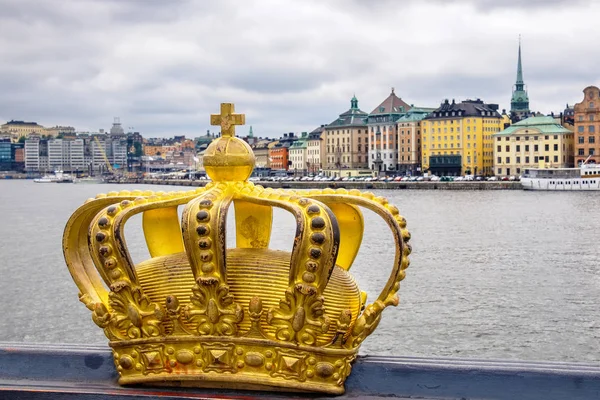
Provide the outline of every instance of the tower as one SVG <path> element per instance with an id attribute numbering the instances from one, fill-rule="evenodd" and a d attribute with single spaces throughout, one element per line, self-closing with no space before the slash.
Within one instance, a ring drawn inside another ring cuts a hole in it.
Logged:
<path id="1" fill-rule="evenodd" d="M 529 100 L 528 96 L 523 79 L 522 65 L 521 54 L 521 43 L 519 37 L 518 59 L 516 83 L 513 87 L 511 102 L 511 118 L 519 120 L 521 119 L 530 112 L 529 107 Z"/>

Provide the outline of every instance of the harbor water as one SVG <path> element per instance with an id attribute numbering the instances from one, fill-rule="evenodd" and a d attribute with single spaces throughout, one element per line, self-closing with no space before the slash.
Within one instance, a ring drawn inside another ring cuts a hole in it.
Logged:
<path id="1" fill-rule="evenodd" d="M 595 193 L 572 193 L 505 191 L 388 191 L 376 191 L 397 206 L 408 221 L 413 251 L 406 279 L 401 283 L 399 307 L 386 309 L 380 327 L 363 344 L 361 354 L 470 357 L 476 358 L 600 362 L 598 343 L 600 336 L 600 265 L 599 261 L 600 197 Z M 0 180 L 0 203 L 2 207 L 0 230 L 0 342 L 107 344 L 107 339 L 91 320 L 91 314 L 78 299 L 78 291 L 69 274 L 62 255 L 61 240 L 64 226 L 71 213 L 88 198 L 98 193 L 125 189 L 180 190 L 173 186 L 121 186 L 117 185 L 39 184 L 24 180 Z M 370 300 L 374 299 L 388 277 L 393 259 L 393 239 L 384 222 L 370 212 L 365 212 L 366 230 L 362 247 L 351 271 Z M 291 215 L 276 211 L 271 247 L 290 250 L 296 226 Z M 129 220 L 126 236 L 134 261 L 139 262 L 147 258 L 139 216 Z M 234 246 L 233 224 L 228 223 L 228 245 Z"/>

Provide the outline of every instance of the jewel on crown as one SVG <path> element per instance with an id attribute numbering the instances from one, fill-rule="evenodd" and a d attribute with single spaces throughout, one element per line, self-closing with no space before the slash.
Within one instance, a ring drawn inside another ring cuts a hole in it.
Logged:
<path id="1" fill-rule="evenodd" d="M 221 135 L 208 146 L 203 160 L 206 171 L 212 182 L 197 190 L 172 192 L 130 191 L 112 192 L 89 200 L 73 213 L 67 224 L 63 238 L 65 261 L 80 292 L 80 299 L 92 312 L 92 319 L 107 334 L 121 384 L 154 384 L 247 389 L 315 391 L 340 394 L 362 341 L 377 328 L 384 308 L 398 305 L 397 291 L 409 264 L 410 247 L 406 221 L 386 199 L 356 190 L 291 190 L 267 189 L 248 181 L 254 166 L 254 155 L 248 143 L 235 137 L 235 126 L 245 123 L 244 115 L 234 113 L 233 104 L 221 104 L 221 114 L 211 116 L 211 124 L 221 126 Z M 396 246 L 391 274 L 378 298 L 370 305 L 349 272 L 360 247 L 364 228 L 361 207 L 371 210 L 384 220 L 392 231 Z M 291 253 L 269 249 L 273 207 L 282 208 L 295 216 L 298 225 Z M 134 266 L 123 233 L 128 218 L 141 212 L 146 242 L 151 258 Z M 236 227 L 236 248 L 226 248 L 225 233 L 227 214 L 232 202 Z M 180 206 L 185 208 L 180 221 L 177 210 Z"/>

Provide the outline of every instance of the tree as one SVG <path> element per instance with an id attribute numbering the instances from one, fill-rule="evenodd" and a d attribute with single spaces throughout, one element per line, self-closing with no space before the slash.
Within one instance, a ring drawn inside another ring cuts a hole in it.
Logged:
<path id="1" fill-rule="evenodd" d="M 18 143 L 25 143 L 26 139 L 26 137 L 25 136 L 21 136 L 20 138 L 19 136 Z"/>

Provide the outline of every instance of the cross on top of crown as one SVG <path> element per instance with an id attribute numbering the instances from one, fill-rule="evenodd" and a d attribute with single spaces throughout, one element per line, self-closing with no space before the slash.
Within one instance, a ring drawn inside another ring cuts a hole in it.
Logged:
<path id="1" fill-rule="evenodd" d="M 220 114 L 211 114 L 211 125 L 221 125 L 221 133 L 222 137 L 235 137 L 235 125 L 245 125 L 245 114 L 234 114 L 234 103 L 221 103 L 221 109 Z"/>

